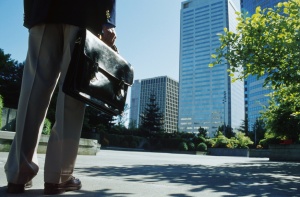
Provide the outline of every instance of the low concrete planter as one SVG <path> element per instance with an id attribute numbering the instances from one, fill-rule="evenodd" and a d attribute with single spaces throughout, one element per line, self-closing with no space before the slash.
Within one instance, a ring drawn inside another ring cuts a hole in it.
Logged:
<path id="1" fill-rule="evenodd" d="M 239 149 L 235 148 L 237 149 L 223 148 L 208 148 L 208 155 L 221 156 L 234 156 L 249 157 L 249 149 Z"/>
<path id="2" fill-rule="evenodd" d="M 196 151 L 196 153 L 194 154 L 199 155 L 207 155 L 207 152 L 205 151 Z"/>
<path id="3" fill-rule="evenodd" d="M 99 149 L 98 147 L 99 145 L 96 140 L 87 139 L 81 138 L 79 144 L 78 154 L 81 155 L 96 155 Z M 10 149 L 10 145 L 14 137 L 15 133 L 15 132 L 0 131 L 0 152 L 8 152 Z M 40 153 L 46 153 L 47 145 L 49 138 L 50 137 L 46 135 L 42 135 L 40 139 L 38 148 L 37 152 Z"/>
<path id="4" fill-rule="evenodd" d="M 269 158 L 270 154 L 270 150 L 268 149 L 250 149 L 249 152 L 249 157 L 264 158 Z"/>
<path id="5" fill-rule="evenodd" d="M 270 151 L 270 155 L 269 157 L 270 161 L 300 161 L 300 144 L 294 144 L 286 145 L 280 144 L 278 145 L 270 145 L 269 147 Z"/>

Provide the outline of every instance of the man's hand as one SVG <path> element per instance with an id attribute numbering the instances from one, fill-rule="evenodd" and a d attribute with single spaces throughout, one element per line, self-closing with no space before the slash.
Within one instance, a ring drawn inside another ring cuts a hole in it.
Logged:
<path id="1" fill-rule="evenodd" d="M 117 37 L 116 38 L 116 33 L 114 28 L 108 27 L 104 25 L 103 28 L 103 33 L 100 39 L 109 46 L 112 47 L 114 44 Z"/>

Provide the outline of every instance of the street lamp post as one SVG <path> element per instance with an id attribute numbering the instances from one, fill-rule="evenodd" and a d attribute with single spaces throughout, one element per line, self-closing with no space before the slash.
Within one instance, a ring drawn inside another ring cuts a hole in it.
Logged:
<path id="1" fill-rule="evenodd" d="M 225 136 L 225 131 L 226 125 L 225 121 L 226 111 L 226 104 L 225 104 L 227 99 L 225 98 L 227 98 L 226 95 L 226 91 L 224 91 L 223 99 L 224 109 L 224 121 L 223 132 Z"/>

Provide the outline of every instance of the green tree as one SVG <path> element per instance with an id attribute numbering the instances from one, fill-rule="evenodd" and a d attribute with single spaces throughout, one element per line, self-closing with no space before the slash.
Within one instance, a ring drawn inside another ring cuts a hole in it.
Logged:
<path id="1" fill-rule="evenodd" d="M 249 134 L 248 125 L 249 127 L 248 122 L 248 120 L 247 115 L 244 121 L 243 119 L 242 122 L 239 128 L 238 127 L 238 131 L 242 132 L 243 133 L 248 136 Z"/>
<path id="2" fill-rule="evenodd" d="M 265 135 L 266 131 L 265 124 L 263 120 L 259 118 L 257 118 L 253 126 L 252 127 L 252 132 L 249 133 L 252 140 L 254 141 L 255 145 L 257 145 L 259 141 L 263 139 Z"/>
<path id="3" fill-rule="evenodd" d="M 144 130 L 148 131 L 149 135 L 163 132 L 164 128 L 163 129 L 164 123 L 164 118 L 157 103 L 156 102 L 156 96 L 153 94 L 151 94 L 149 100 L 149 104 L 148 102 L 143 113 L 140 117 L 141 119 L 141 126 Z"/>
<path id="4" fill-rule="evenodd" d="M 283 139 L 293 139 L 293 141 L 298 141 L 300 136 L 300 119 L 299 115 L 300 107 L 300 83 L 296 86 L 292 86 L 283 88 L 275 92 L 271 95 L 271 99 L 268 106 L 266 111 L 262 113 L 262 117 L 265 123 L 266 123 L 266 127 L 267 131 L 275 133 L 279 137 Z"/>
<path id="5" fill-rule="evenodd" d="M 246 13 L 239 13 L 237 18 L 238 22 L 236 33 L 224 29 L 224 34 L 220 35 L 221 45 L 211 57 L 215 59 L 209 66 L 213 66 L 221 63 L 225 59 L 230 65 L 229 71 L 231 76 L 235 79 L 243 79 L 250 75 L 256 75 L 258 78 L 267 74 L 265 81 L 265 85 L 270 84 L 276 89 L 280 88 L 282 84 L 288 85 L 300 83 L 300 14 L 300 0 L 290 0 L 290 1 L 278 4 L 274 9 L 270 8 L 266 9 L 256 8 L 256 12 L 249 18 Z"/>
<path id="6" fill-rule="evenodd" d="M 198 135 L 199 136 L 204 138 L 208 138 L 207 133 L 208 133 L 207 130 L 201 127 L 199 127 L 198 132 L 199 132 Z"/>
<path id="7" fill-rule="evenodd" d="M 235 136 L 235 132 L 234 134 L 233 130 L 230 125 L 225 126 L 223 123 L 223 125 L 219 126 L 217 132 L 216 131 L 216 136 L 220 134 L 218 133 L 221 132 L 225 137 L 230 138 Z M 225 127 L 225 130 L 224 128 Z"/>
<path id="8" fill-rule="evenodd" d="M 113 125 L 113 116 L 106 114 L 100 111 L 93 108 L 94 107 L 87 106 L 85 112 L 85 114 L 83 126 L 83 131 L 90 131 L 95 130 L 100 132 L 101 128 L 103 131 L 103 126 L 107 127 L 106 128 L 105 130 L 109 130 Z"/>
<path id="9" fill-rule="evenodd" d="M 0 50 L 0 93 L 3 97 L 3 99 L 4 107 L 17 109 L 18 103 L 18 102 L 20 94 L 21 85 L 23 69 L 24 67 L 24 63 L 19 63 L 15 60 L 11 59 L 10 54 L 5 54 L 3 50 L 1 48 Z"/>
<path id="10" fill-rule="evenodd" d="M 299 137 L 298 127 L 300 122 L 299 94 L 300 86 L 300 0 L 289 0 L 288 2 L 278 3 L 274 9 L 270 8 L 264 9 L 257 7 L 254 15 L 248 17 L 247 13 L 239 13 L 237 18 L 238 22 L 236 32 L 228 31 L 225 27 L 224 34 L 220 35 L 220 39 L 221 45 L 211 57 L 215 60 L 208 66 L 212 67 L 226 60 L 230 66 L 228 71 L 233 80 L 244 79 L 251 75 L 257 76 L 257 79 L 265 75 L 264 86 L 271 86 L 275 92 L 266 113 L 264 113 L 264 117 L 267 130 L 281 136 L 295 139 Z"/>

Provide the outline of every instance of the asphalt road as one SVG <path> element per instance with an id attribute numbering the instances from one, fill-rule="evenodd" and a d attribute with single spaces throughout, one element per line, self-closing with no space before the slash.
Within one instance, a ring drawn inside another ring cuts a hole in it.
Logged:
<path id="1" fill-rule="evenodd" d="M 160 153 L 125 151 L 102 150 L 95 156 L 85 156 L 79 155 L 77 159 L 74 175 L 82 181 L 83 186 L 81 190 L 74 192 L 68 192 L 61 195 L 78 196 L 121 197 L 193 197 L 246 196 L 252 197 L 257 196 L 268 196 L 272 197 L 281 196 L 300 196 L 300 163 L 278 162 L 271 162 L 266 158 L 226 157 L 222 157 L 195 155 Z M 20 196 L 43 196 L 43 168 L 45 155 L 39 155 L 40 168 L 40 172 L 33 180 L 33 187 Z M 15 195 L 6 195 L 6 180 L 3 168 L 7 157 L 7 153 L 0 152 L 0 196 L 17 196 Z"/>

